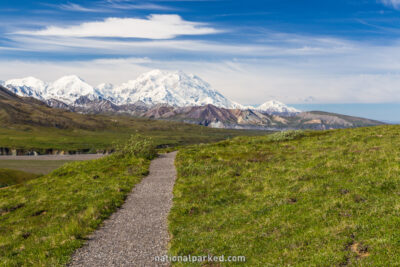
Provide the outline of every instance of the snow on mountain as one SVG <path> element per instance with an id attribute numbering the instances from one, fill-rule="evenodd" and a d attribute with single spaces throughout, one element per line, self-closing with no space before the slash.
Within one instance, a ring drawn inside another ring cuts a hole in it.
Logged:
<path id="1" fill-rule="evenodd" d="M 101 98 L 102 94 L 84 81 L 76 75 L 71 75 L 69 76 L 65 76 L 52 83 L 46 83 L 34 77 L 28 77 L 20 79 L 15 79 L 4 82 L 4 86 L 8 88 L 12 92 L 20 96 L 29 97 L 33 97 L 42 100 L 56 99 L 70 105 L 75 103 L 74 102 L 82 96 L 86 96 L 92 100 Z"/>
<path id="2" fill-rule="evenodd" d="M 115 102 L 114 99 L 115 98 L 113 90 L 114 90 L 114 85 L 110 83 L 101 83 L 103 84 L 99 84 L 95 89 L 96 90 L 102 95 L 104 99 L 111 100 L 109 101 Z"/>
<path id="3" fill-rule="evenodd" d="M 33 97 L 42 100 L 44 100 L 43 94 L 45 93 L 48 85 L 44 82 L 34 77 L 24 77 L 26 78 L 8 80 L 4 82 L 4 86 L 8 88 L 9 90 L 17 95 L 24 97 Z"/>
<path id="4" fill-rule="evenodd" d="M 57 80 L 49 85 L 45 98 L 49 99 L 53 98 L 64 102 L 68 104 L 73 104 L 76 100 L 82 96 L 87 96 L 91 100 L 98 99 L 102 97 L 101 93 L 76 75 L 71 75 L 69 76 L 65 76 Z"/>
<path id="5" fill-rule="evenodd" d="M 170 72 L 158 70 L 154 70 L 143 74 L 136 79 L 123 84 L 114 89 L 115 102 L 118 104 L 129 104 L 141 101 L 147 104 L 156 104 L 165 103 L 174 106 L 184 107 L 185 106 L 200 106 L 210 104 L 220 107 L 229 108 L 236 108 L 240 105 L 231 101 L 215 90 L 207 83 L 195 75 L 188 75 L 180 71 L 176 71 Z"/>
<path id="6" fill-rule="evenodd" d="M 4 82 L 4 86 L 17 95 L 25 97 L 33 97 L 42 100 L 46 100 L 55 99 L 63 102 L 67 104 L 73 104 L 80 96 L 87 96 L 93 100 L 101 97 L 101 93 L 85 82 L 80 77 L 73 75 L 65 76 L 52 83 L 46 83 L 34 77 L 28 77 L 20 79 L 14 79 Z"/>
<path id="7" fill-rule="evenodd" d="M 112 93 L 113 89 L 114 89 L 114 85 L 110 83 L 101 83 L 103 84 L 99 84 L 96 88 L 98 90 L 103 93 Z"/>
<path id="8" fill-rule="evenodd" d="M 296 109 L 287 106 L 280 102 L 272 100 L 265 103 L 257 107 L 250 107 L 241 105 L 226 98 L 220 93 L 212 88 L 209 84 L 193 74 L 186 74 L 181 71 L 169 71 L 153 70 L 139 76 L 136 80 L 132 80 L 119 86 L 106 83 L 101 84 L 94 88 L 76 75 L 65 76 L 52 83 L 46 83 L 34 77 L 28 77 L 20 79 L 15 79 L 4 82 L 4 86 L 13 92 L 20 96 L 27 96 L 47 101 L 53 99 L 69 105 L 86 105 L 87 101 L 102 100 L 108 100 L 114 104 L 119 105 L 135 104 L 140 103 L 144 105 L 166 104 L 177 107 L 198 106 L 204 106 L 210 104 L 219 107 L 230 109 L 250 109 L 272 114 L 292 114 L 300 112 Z"/>
<path id="9" fill-rule="evenodd" d="M 275 100 L 271 100 L 264 103 L 253 109 L 260 111 L 270 114 L 295 114 L 300 112 L 300 111 L 292 107 L 290 107 L 286 105 L 281 102 Z"/>
<path id="10" fill-rule="evenodd" d="M 195 75 L 188 75 L 180 71 L 171 72 L 158 70 L 154 70 L 143 74 L 136 79 L 115 87 L 111 84 L 103 83 L 94 88 L 76 75 L 65 76 L 52 83 L 47 84 L 35 78 L 31 77 L 7 81 L 6 86 L 15 93 L 21 96 L 31 96 L 43 100 L 56 99 L 70 105 L 82 96 L 86 96 L 91 100 L 103 98 L 109 100 L 115 104 L 119 105 L 132 104 L 139 102 L 149 105 L 162 104 L 167 104 L 180 107 L 189 106 L 200 106 L 211 104 L 219 107 L 230 108 L 244 108 L 239 104 L 231 101 L 215 90 L 207 83 Z"/>

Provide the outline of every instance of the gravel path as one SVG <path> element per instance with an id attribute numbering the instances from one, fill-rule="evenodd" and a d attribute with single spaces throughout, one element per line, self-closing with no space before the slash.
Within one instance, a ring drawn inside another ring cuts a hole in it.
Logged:
<path id="1" fill-rule="evenodd" d="M 151 162 L 150 169 L 150 174 L 137 185 L 135 187 L 120 210 L 114 213 L 109 219 L 104 222 L 103 226 L 92 235 L 86 245 L 76 251 L 69 266 L 94 266 L 98 267 L 119 266 L 164 266 L 159 262 L 154 262 L 154 257 L 167 254 L 167 245 L 169 238 L 167 227 L 167 216 L 172 204 L 172 191 L 175 180 L 176 174 L 174 163 L 176 152 L 162 155 Z"/>

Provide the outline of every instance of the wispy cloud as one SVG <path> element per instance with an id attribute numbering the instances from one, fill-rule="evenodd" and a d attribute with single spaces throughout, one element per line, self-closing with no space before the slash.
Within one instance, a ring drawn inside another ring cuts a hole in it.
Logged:
<path id="1" fill-rule="evenodd" d="M 100 8 L 90 8 L 82 6 L 78 4 L 72 3 L 68 3 L 66 4 L 62 4 L 58 5 L 59 8 L 63 10 L 69 11 L 86 12 L 102 12 L 106 11 L 106 9 Z"/>
<path id="2" fill-rule="evenodd" d="M 13 47 L 27 49 L 36 52 L 54 52 L 99 55 L 142 56 L 167 54 L 171 56 L 175 55 L 195 57 L 201 54 L 216 57 L 255 57 L 260 58 L 294 56 L 318 56 L 349 53 L 355 49 L 353 42 L 341 39 L 330 37 L 306 36 L 294 34 L 280 33 L 267 31 L 252 38 L 252 42 L 231 42 L 212 40 L 208 38 L 194 38 L 189 36 L 209 34 L 229 34 L 236 29 L 223 30 L 217 29 L 211 24 L 194 22 L 183 20 L 179 15 L 152 15 L 144 19 L 138 18 L 111 18 L 97 22 L 87 22 L 76 26 L 62 27 L 47 26 L 42 30 L 21 30 L 5 35 L 13 43 Z M 184 38 L 174 38 L 183 35 L 188 35 Z"/>
<path id="3" fill-rule="evenodd" d="M 211 27 L 210 27 L 203 23 L 193 22 L 184 20 L 178 15 L 151 15 L 144 19 L 140 18 L 108 18 L 102 21 L 86 22 L 76 26 L 59 27 L 55 26 L 49 26 L 42 30 L 34 31 L 20 31 L 15 33 L 22 35 L 45 36 L 80 37 L 106 37 L 129 38 L 163 39 L 170 39 L 182 35 L 197 35 L 214 34 L 222 31 Z"/>
<path id="4" fill-rule="evenodd" d="M 184 55 L 190 57 L 204 55 L 216 57 L 255 57 L 259 58 L 280 57 L 319 56 L 339 55 L 346 53 L 350 53 L 356 48 L 353 43 L 335 39 L 285 36 L 278 41 L 276 38 L 274 43 L 245 44 L 237 44 L 199 40 L 149 40 L 143 41 L 135 40 L 107 39 L 48 36 L 34 36 L 16 35 L 11 37 L 15 47 L 24 48 L 37 52 L 56 52 L 81 54 L 85 53 L 93 55 L 105 55 L 103 54 L 124 56 L 157 55 L 167 54 L 172 55 Z"/>
<path id="5" fill-rule="evenodd" d="M 399 9 L 400 7 L 400 0 L 379 0 L 381 3 L 387 6 L 392 7 L 396 9 Z"/>
<path id="6" fill-rule="evenodd" d="M 177 9 L 175 8 L 150 2 L 139 3 L 135 2 L 127 1 L 93 1 L 92 3 L 87 5 L 83 5 L 72 2 L 68 2 L 64 4 L 57 4 L 43 3 L 43 5 L 51 7 L 57 9 L 66 11 L 77 12 L 104 13 L 112 13 L 117 12 L 121 10 L 138 10 L 161 11 L 176 11 Z"/>
<path id="7" fill-rule="evenodd" d="M 128 9 L 137 10 L 148 10 L 167 11 L 172 11 L 177 9 L 170 7 L 152 3 L 139 3 L 119 2 L 110 2 L 105 5 L 109 8 L 120 9 L 124 9 L 124 10 Z"/>

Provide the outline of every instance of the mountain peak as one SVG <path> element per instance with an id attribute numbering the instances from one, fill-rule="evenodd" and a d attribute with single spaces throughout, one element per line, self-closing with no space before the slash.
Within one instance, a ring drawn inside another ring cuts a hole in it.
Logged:
<path id="1" fill-rule="evenodd" d="M 43 100 L 42 93 L 46 91 L 48 85 L 44 82 L 39 79 L 38 79 L 34 77 L 30 76 L 25 78 L 6 80 L 3 84 L 3 85 L 16 95 L 24 97 L 33 97 L 38 99 Z"/>
<path id="2" fill-rule="evenodd" d="M 300 111 L 292 107 L 290 107 L 279 101 L 275 100 L 271 100 L 262 104 L 255 108 L 257 110 L 271 114 L 275 114 L 277 113 L 281 114 L 283 113 L 290 114 L 299 113 Z"/>
<path id="3" fill-rule="evenodd" d="M 18 86 L 22 86 L 36 88 L 42 88 L 46 86 L 46 83 L 41 80 L 36 78 L 32 76 L 27 76 L 29 77 L 26 77 L 18 79 L 14 79 L 8 80 L 4 82 L 5 85 Z"/>
<path id="4" fill-rule="evenodd" d="M 146 76 L 155 75 L 159 75 L 165 72 L 166 71 L 163 71 L 159 69 L 154 69 L 152 70 L 151 70 L 140 75 L 141 76 Z"/>
<path id="5" fill-rule="evenodd" d="M 140 75 L 136 80 L 147 79 L 150 77 L 156 78 L 157 77 L 173 77 L 178 80 L 181 79 L 200 79 L 199 77 L 193 74 L 188 74 L 181 70 L 166 70 L 154 69 L 152 70 L 147 72 Z"/>
<path id="6" fill-rule="evenodd" d="M 73 82 L 77 83 L 77 82 L 81 83 L 85 83 L 85 81 L 83 79 L 76 75 L 67 75 L 65 76 L 64 76 L 55 81 L 54 83 L 63 82 Z"/>
<path id="7" fill-rule="evenodd" d="M 115 91 L 118 95 L 116 99 L 117 103 L 121 103 L 130 104 L 139 101 L 152 105 L 162 103 L 180 107 L 187 106 L 200 106 L 208 104 L 212 104 L 216 106 L 227 108 L 233 108 L 237 106 L 234 103 L 212 88 L 209 84 L 198 77 L 193 75 L 188 75 L 182 71 L 165 71 L 157 69 L 140 75 L 136 80 L 132 80 L 116 88 Z"/>
<path id="8" fill-rule="evenodd" d="M 51 84 L 49 86 L 47 92 L 46 98 L 48 99 L 53 98 L 64 102 L 68 104 L 73 104 L 76 100 L 82 96 L 87 96 L 91 99 L 99 98 L 98 92 L 90 85 L 88 84 L 82 79 L 76 75 L 67 75 L 69 76 L 64 76 L 60 78 Z"/>

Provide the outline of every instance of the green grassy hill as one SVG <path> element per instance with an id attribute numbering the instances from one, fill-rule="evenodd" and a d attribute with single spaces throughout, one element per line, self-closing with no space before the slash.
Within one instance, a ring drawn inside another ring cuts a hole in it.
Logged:
<path id="1" fill-rule="evenodd" d="M 84 243 L 88 234 L 98 227 L 100 223 L 120 206 L 135 184 L 139 183 L 143 176 L 147 174 L 150 160 L 154 155 L 153 145 L 147 139 L 141 140 L 136 138 L 132 140 L 139 145 L 133 149 L 132 146 L 123 148 L 111 155 L 97 160 L 69 163 L 47 175 L 29 181 L 23 184 L 0 188 L 0 266 L 65 266 L 68 262 L 71 254 Z"/>
<path id="2" fill-rule="evenodd" d="M 36 178 L 40 176 L 41 175 L 35 174 L 34 174 L 22 171 L 8 169 L 4 169 L 0 168 L 0 188 L 10 186 L 16 184 L 22 183 Z"/>
<path id="3" fill-rule="evenodd" d="M 73 162 L 70 160 L 35 160 L 37 159 L 29 160 L 23 160 L 18 159 L 14 160 L 0 160 L 0 169 L 4 169 L 21 171 L 27 173 L 42 175 L 47 174 L 56 169 L 67 163 Z M 3 176 L 0 176 L 0 180 L 1 178 Z"/>
<path id="4" fill-rule="evenodd" d="M 241 137 L 215 144 L 194 146 L 180 151 L 177 158 L 178 177 L 174 190 L 174 203 L 169 219 L 169 226 L 172 237 L 170 253 L 174 255 L 219 255 L 246 256 L 246 266 L 398 266 L 400 258 L 400 126 L 380 126 L 376 127 L 318 132 L 290 132 L 261 137 Z M 223 263 L 222 266 L 231 266 L 235 263 Z M 191 264 L 198 267 L 202 264 Z"/>

